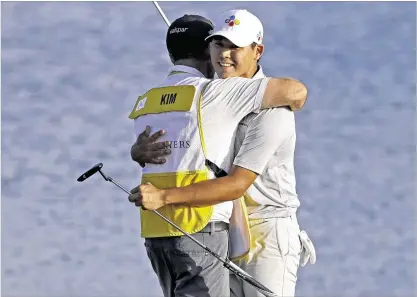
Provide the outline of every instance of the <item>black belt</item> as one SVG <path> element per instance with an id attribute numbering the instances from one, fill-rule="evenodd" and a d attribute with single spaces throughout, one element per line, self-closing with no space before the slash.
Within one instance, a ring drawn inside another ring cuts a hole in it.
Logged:
<path id="1" fill-rule="evenodd" d="M 229 228 L 229 224 L 225 222 L 221 221 L 216 221 L 218 222 L 209 222 L 203 229 L 196 233 L 208 233 L 219 232 L 230 229 Z"/>

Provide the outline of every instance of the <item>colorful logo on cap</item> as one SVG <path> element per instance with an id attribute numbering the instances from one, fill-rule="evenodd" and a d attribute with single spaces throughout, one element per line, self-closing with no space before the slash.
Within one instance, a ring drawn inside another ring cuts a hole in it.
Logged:
<path id="1" fill-rule="evenodd" d="M 240 20 L 239 19 L 235 19 L 237 18 L 233 15 L 231 16 L 227 19 L 225 21 L 226 24 L 228 24 L 228 26 L 233 27 L 233 26 L 238 25 L 240 24 Z"/>

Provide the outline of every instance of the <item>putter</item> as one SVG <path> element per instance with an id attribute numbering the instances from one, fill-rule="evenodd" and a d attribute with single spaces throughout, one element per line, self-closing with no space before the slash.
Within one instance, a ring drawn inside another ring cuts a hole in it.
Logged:
<path id="1" fill-rule="evenodd" d="M 277 297 L 277 295 L 260 283 L 250 275 L 228 259 L 229 258 L 224 259 L 216 253 L 211 250 L 206 246 L 194 238 L 189 234 L 181 228 L 161 214 L 155 210 L 151 210 L 165 221 L 177 229 L 194 242 L 217 259 L 218 260 L 223 263 L 224 267 L 232 272 L 239 277 L 253 286 L 266 297 Z M 103 163 L 98 163 L 90 169 L 81 175 L 77 180 L 78 182 L 82 182 L 98 172 L 99 172 L 104 179 L 112 183 L 129 195 L 131 194 L 128 190 L 115 181 L 112 177 L 105 175 L 101 170 L 103 166 Z"/>

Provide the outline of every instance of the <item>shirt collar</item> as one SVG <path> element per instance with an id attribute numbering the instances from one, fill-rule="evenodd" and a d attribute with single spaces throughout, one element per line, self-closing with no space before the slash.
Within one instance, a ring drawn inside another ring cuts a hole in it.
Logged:
<path id="1" fill-rule="evenodd" d="M 169 73 L 171 74 L 174 73 L 174 74 L 179 72 L 180 73 L 185 73 L 189 74 L 193 76 L 201 77 L 205 78 L 205 77 L 200 71 L 195 68 L 187 66 L 181 65 L 175 65 L 170 69 Z"/>
<path id="2" fill-rule="evenodd" d="M 264 78 L 265 76 L 263 72 L 262 67 L 261 65 L 258 65 L 258 69 L 254 76 L 251 78 L 254 79 Z"/>

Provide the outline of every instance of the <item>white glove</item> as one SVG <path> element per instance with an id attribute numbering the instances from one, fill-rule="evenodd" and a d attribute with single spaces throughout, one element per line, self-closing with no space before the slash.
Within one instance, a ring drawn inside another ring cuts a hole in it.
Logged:
<path id="1" fill-rule="evenodd" d="M 300 259 L 301 257 L 301 266 L 304 267 L 307 263 L 310 258 L 310 263 L 313 264 L 316 262 L 316 254 L 314 246 L 307 233 L 304 230 L 299 233 L 299 237 L 301 242 L 301 249 L 302 247 Z"/>

